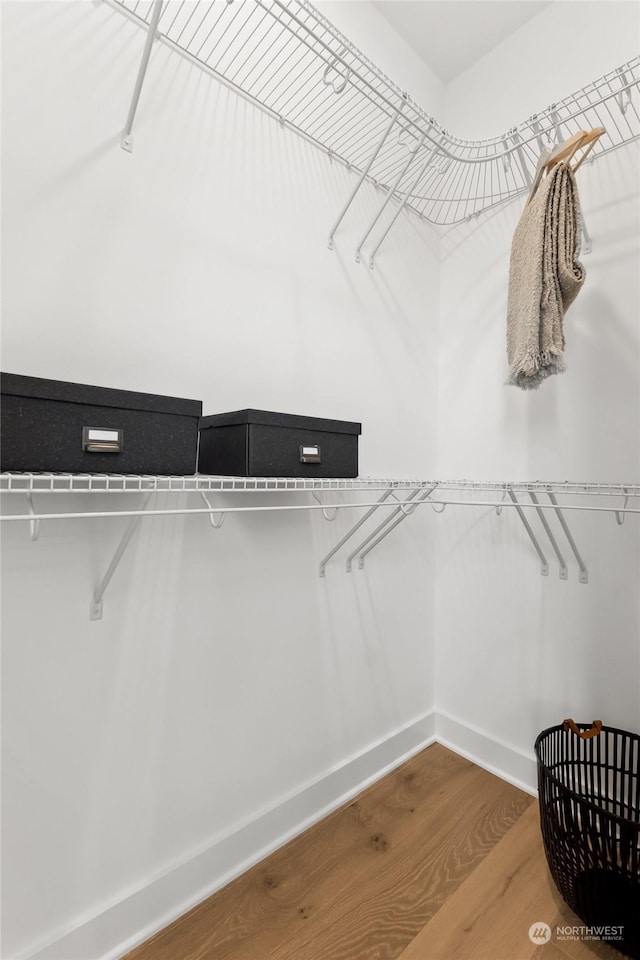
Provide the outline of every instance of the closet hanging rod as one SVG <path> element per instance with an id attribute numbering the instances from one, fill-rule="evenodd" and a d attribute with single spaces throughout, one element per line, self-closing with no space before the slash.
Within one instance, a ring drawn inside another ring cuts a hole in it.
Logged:
<path id="1" fill-rule="evenodd" d="M 392 196 L 424 220 L 443 225 L 461 222 L 524 193 L 545 139 L 555 141 L 581 127 L 604 126 L 607 130 L 606 142 L 594 149 L 594 159 L 640 138 L 640 118 L 633 92 L 640 84 L 640 56 L 633 59 L 498 136 L 475 142 L 453 137 L 305 0 L 210 0 L 194 4 L 166 4 L 160 17 L 157 34 L 160 40 L 337 161 L 374 184 L 391 191 Z M 406 157 L 406 137 L 417 143 L 424 136 L 423 152 L 438 146 L 437 155 L 409 190 L 401 173 Z M 154 7 L 139 0 L 104 0 L 140 24 L 147 24 Z"/>
<path id="2" fill-rule="evenodd" d="M 44 520 L 112 518 L 144 516 L 205 515 L 227 513 L 291 512 L 317 510 L 346 510 L 366 508 L 398 507 L 397 503 L 376 501 L 320 504 L 298 504 L 232 507 L 224 505 L 213 508 L 165 508 L 153 510 L 146 509 L 106 511 L 93 511 L 50 513 L 4 514 L 0 516 L 0 521 L 13 522 L 28 521 L 30 524 Z M 550 510 L 557 513 L 559 507 L 563 510 L 620 514 L 640 514 L 640 507 L 601 507 L 582 504 L 556 504 L 512 503 L 504 501 L 484 501 L 431 499 L 427 497 L 412 502 L 411 506 L 416 508 L 425 504 L 444 507 L 440 514 L 447 506 L 514 508 L 540 510 Z"/>

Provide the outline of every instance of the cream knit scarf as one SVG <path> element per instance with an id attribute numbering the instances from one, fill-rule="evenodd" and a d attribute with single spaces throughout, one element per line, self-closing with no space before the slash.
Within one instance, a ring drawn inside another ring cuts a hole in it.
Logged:
<path id="1" fill-rule="evenodd" d="M 569 166 L 559 164 L 540 185 L 533 198 L 526 205 L 514 234 L 510 264 L 507 318 L 507 352 L 511 373 L 507 383 L 526 389 L 536 389 L 546 377 L 566 370 L 562 356 L 564 348 L 563 317 L 584 283 L 585 271 L 576 258 L 580 207 L 575 178 Z"/>

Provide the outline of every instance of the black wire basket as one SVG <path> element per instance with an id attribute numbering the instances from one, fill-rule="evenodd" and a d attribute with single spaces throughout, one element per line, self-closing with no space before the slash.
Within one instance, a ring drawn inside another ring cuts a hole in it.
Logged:
<path id="1" fill-rule="evenodd" d="M 589 928 L 627 956 L 640 960 L 640 736 L 594 721 L 592 727 L 567 720 L 540 733 L 535 744 L 537 763 L 541 826 L 546 857 L 554 881 L 564 900 Z"/>

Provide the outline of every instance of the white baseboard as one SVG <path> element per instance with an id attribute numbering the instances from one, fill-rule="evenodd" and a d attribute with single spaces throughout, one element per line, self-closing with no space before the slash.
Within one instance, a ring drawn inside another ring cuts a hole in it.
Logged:
<path id="1" fill-rule="evenodd" d="M 99 913 L 58 934 L 45 945 L 41 944 L 28 954 L 30 960 L 115 960 L 304 830 L 434 741 L 435 715 L 428 713 L 315 782 L 308 784 L 294 795 L 287 797 L 229 835 L 217 840 L 187 860 L 116 902 L 108 905 Z"/>
<path id="2" fill-rule="evenodd" d="M 536 795 L 536 766 L 534 758 L 442 712 L 430 712 L 318 780 L 308 784 L 228 835 L 216 840 L 202 850 L 95 915 L 67 930 L 29 954 L 29 960 L 115 960 L 239 875 L 377 780 L 435 741 L 530 794 Z"/>
<path id="3" fill-rule="evenodd" d="M 537 771 L 533 748 L 530 756 L 501 741 L 491 737 L 477 728 L 457 720 L 449 715 L 440 711 L 435 712 L 435 740 L 451 750 L 531 795 L 537 796 Z"/>

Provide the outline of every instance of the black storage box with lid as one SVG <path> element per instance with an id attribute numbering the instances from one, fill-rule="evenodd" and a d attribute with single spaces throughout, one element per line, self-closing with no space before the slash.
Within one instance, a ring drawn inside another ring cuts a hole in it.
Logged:
<path id="1" fill-rule="evenodd" d="M 361 432 L 361 423 L 317 418 L 250 409 L 245 409 L 201 418 L 198 469 L 201 474 L 260 477 L 353 478 L 358 476 L 358 436 Z"/>
<path id="2" fill-rule="evenodd" d="M 2 396 L 0 466 L 3 471 L 132 474 L 185 475 L 196 473 L 198 422 L 203 408 L 200 401 L 3 373 L 0 378 Z"/>

